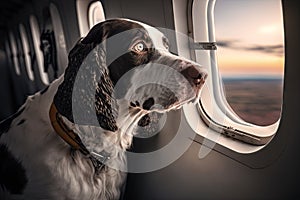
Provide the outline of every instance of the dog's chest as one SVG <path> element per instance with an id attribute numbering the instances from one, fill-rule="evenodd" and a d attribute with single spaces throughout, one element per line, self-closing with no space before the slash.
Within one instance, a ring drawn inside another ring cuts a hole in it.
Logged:
<path id="1" fill-rule="evenodd" d="M 11 137 L 3 137 L 0 143 L 5 144 L 9 147 L 11 154 L 21 161 L 22 166 L 24 169 L 27 180 L 25 188 L 22 192 L 22 197 L 25 199 L 53 199 L 57 200 L 62 199 L 118 199 L 120 193 L 120 189 L 125 179 L 125 175 L 118 171 L 105 167 L 104 167 L 97 175 L 91 161 L 78 151 L 71 153 L 69 146 L 64 143 L 61 139 L 50 133 L 40 137 L 39 136 L 29 139 L 30 136 L 22 137 L 20 133 L 23 130 L 27 131 L 22 134 L 26 135 L 30 129 L 27 125 L 29 124 L 24 123 L 24 126 L 19 126 L 11 129 L 10 133 Z M 14 135 L 15 131 L 19 133 L 18 135 Z M 39 130 L 44 132 L 47 133 L 47 130 Z"/>
<path id="2" fill-rule="evenodd" d="M 108 168 L 104 168 L 100 173 L 96 175 L 92 164 L 89 159 L 79 152 L 71 153 L 70 148 L 54 131 L 49 121 L 48 112 L 51 102 L 44 99 L 52 99 L 51 95 L 44 98 L 38 95 L 32 99 L 27 101 L 23 108 L 22 113 L 16 118 L 12 122 L 8 131 L 1 136 L 0 140 L 0 144 L 7 146 L 10 152 L 21 164 L 24 170 L 27 181 L 25 186 L 20 195 L 22 199 L 53 199 L 57 200 L 62 199 L 118 199 L 120 194 L 120 190 L 125 178 L 124 174 L 116 170 Z"/>
<path id="3" fill-rule="evenodd" d="M 40 163 L 35 170 L 31 170 L 30 175 L 31 178 L 25 191 L 26 198 L 31 199 L 108 199 L 117 199 L 119 196 L 119 188 L 124 180 L 124 175 L 117 171 L 105 167 L 99 174 L 95 174 L 93 167 L 90 163 L 83 159 L 81 155 L 75 153 L 74 157 L 71 161 L 68 157 L 61 156 L 54 158 L 50 155 L 48 159 L 44 163 Z M 66 152 L 56 152 L 63 154 L 69 154 Z M 37 169 L 41 167 L 45 169 Z M 34 167 L 30 168 L 34 169 Z"/>

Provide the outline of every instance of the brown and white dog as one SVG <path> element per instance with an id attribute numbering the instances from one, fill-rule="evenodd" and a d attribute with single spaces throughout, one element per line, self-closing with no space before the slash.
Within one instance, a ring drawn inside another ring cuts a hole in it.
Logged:
<path id="1" fill-rule="evenodd" d="M 167 39 L 160 31 L 146 24 L 126 19 L 111 19 L 94 26 L 85 38 L 81 39 L 70 52 L 68 65 L 63 76 L 53 82 L 44 90 L 28 97 L 24 105 L 11 117 L 0 123 L 0 199 L 85 199 L 118 199 L 127 174 L 123 172 L 117 166 L 126 166 L 126 157 L 123 153 L 130 147 L 135 126 L 146 126 L 149 122 L 149 114 L 153 112 L 166 112 L 170 110 L 180 108 L 183 104 L 197 100 L 207 75 L 204 69 L 200 65 L 170 53 Z"/>

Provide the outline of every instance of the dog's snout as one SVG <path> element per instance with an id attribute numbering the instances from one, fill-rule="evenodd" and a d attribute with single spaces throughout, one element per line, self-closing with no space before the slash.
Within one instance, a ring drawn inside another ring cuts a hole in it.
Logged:
<path id="1" fill-rule="evenodd" d="M 207 76 L 207 73 L 202 70 L 201 70 L 196 67 L 192 65 L 191 65 L 181 72 L 187 79 L 197 86 L 198 85 L 199 85 L 203 82 L 204 82 Z"/>

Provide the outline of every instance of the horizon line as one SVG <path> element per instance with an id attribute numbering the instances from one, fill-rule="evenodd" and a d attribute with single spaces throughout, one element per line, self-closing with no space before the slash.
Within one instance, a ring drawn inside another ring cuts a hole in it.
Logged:
<path id="1" fill-rule="evenodd" d="M 221 75 L 221 78 L 224 79 L 284 79 L 284 75 L 268 75 L 260 74 L 256 75 L 250 74 L 252 75 L 236 74 L 232 74 L 228 75 Z"/>

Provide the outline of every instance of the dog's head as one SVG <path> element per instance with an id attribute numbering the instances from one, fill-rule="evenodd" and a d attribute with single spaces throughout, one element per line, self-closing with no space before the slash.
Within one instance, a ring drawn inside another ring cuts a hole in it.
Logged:
<path id="1" fill-rule="evenodd" d="M 205 71 L 200 65 L 175 55 L 169 52 L 169 48 L 168 39 L 158 30 L 150 26 L 130 20 L 120 19 L 112 19 L 98 24 L 93 27 L 85 38 L 79 41 L 71 51 L 69 55 L 69 63 L 64 76 L 64 81 L 59 87 L 54 99 L 54 103 L 60 113 L 72 122 L 76 121 L 77 124 L 86 125 L 100 126 L 104 129 L 115 132 L 121 124 L 118 124 L 117 119 L 120 115 L 120 111 L 127 109 L 130 117 L 143 126 L 147 124 L 148 118 L 142 117 L 154 111 L 159 112 L 164 112 L 173 109 L 178 109 L 185 103 L 197 100 L 207 75 Z M 74 116 L 73 113 L 77 113 L 76 120 Z M 138 112 L 140 117 L 136 117 Z"/>

